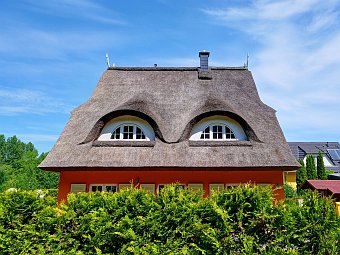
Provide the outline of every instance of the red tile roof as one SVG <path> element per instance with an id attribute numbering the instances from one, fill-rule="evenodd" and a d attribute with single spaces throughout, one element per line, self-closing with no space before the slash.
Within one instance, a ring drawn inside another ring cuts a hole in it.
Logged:
<path id="1" fill-rule="evenodd" d="M 309 180 L 301 187 L 304 188 L 311 188 L 319 190 L 327 190 L 327 189 L 333 193 L 334 194 L 340 194 L 340 180 Z"/>

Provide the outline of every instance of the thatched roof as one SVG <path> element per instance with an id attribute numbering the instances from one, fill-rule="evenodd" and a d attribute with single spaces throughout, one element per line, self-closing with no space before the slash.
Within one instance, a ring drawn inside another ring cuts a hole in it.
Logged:
<path id="1" fill-rule="evenodd" d="M 154 168 L 179 167 L 220 168 L 257 168 L 261 167 L 290 170 L 299 166 L 292 154 L 286 142 L 275 115 L 275 111 L 260 100 L 251 72 L 244 68 L 213 68 L 203 71 L 198 68 L 117 68 L 110 67 L 102 76 L 91 98 L 81 106 L 72 111 L 71 117 L 59 139 L 40 167 L 49 170 L 96 168 L 121 168 L 150 167 Z M 225 141 L 218 142 L 194 141 L 189 141 L 190 131 L 195 124 L 203 118 L 212 115 L 225 115 L 237 120 L 242 126 L 250 141 L 229 142 Z M 149 122 L 155 131 L 156 140 L 151 142 L 96 141 L 104 125 L 113 118 L 125 114 L 137 116 Z"/>

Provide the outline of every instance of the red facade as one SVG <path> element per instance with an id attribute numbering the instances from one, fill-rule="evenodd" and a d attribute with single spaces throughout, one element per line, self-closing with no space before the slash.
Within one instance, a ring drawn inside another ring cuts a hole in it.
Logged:
<path id="1" fill-rule="evenodd" d="M 117 184 L 115 185 L 132 183 L 138 187 L 138 184 L 155 184 L 155 188 L 156 190 L 159 184 L 178 183 L 186 185 L 197 183 L 203 184 L 203 189 L 206 196 L 209 196 L 209 184 L 224 184 L 224 186 L 242 183 L 268 184 L 272 185 L 277 199 L 284 199 L 283 184 L 283 174 L 281 170 L 262 170 L 258 169 L 250 170 L 232 170 L 228 169 L 228 171 L 208 169 L 204 170 L 169 168 L 160 170 L 154 169 L 147 169 L 140 171 L 133 169 L 116 170 L 112 171 L 98 169 L 94 169 L 87 171 L 83 171 L 79 170 L 75 171 L 61 171 L 59 188 L 58 201 L 60 202 L 67 199 L 67 195 L 71 190 L 71 184 L 86 184 L 86 191 L 89 191 L 90 185 L 97 184 Z"/>

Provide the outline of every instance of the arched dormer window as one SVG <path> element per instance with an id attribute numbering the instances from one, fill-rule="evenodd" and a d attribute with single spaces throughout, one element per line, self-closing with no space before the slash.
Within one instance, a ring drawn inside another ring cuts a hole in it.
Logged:
<path id="1" fill-rule="evenodd" d="M 117 127 L 114 131 L 111 136 L 111 139 L 116 140 L 146 140 L 146 137 L 144 133 L 142 128 L 135 124 L 124 124 L 122 125 Z"/>
<path id="2" fill-rule="evenodd" d="M 134 116 L 127 115 L 121 116 L 113 119 L 106 124 L 103 129 L 99 137 L 98 136 L 98 141 L 111 141 L 109 140 L 118 141 L 153 141 L 155 138 L 155 134 L 150 124 L 146 121 L 140 118 Z"/>
<path id="3" fill-rule="evenodd" d="M 239 123 L 232 119 L 228 117 L 224 116 L 211 116 L 204 119 L 200 121 L 194 126 L 190 136 L 190 140 L 206 140 L 229 141 L 243 141 L 248 139 L 242 127 Z"/>
<path id="4" fill-rule="evenodd" d="M 212 124 L 207 126 L 202 132 L 200 136 L 200 140 L 236 140 L 234 132 L 226 125 L 221 123 L 214 123 Z"/>

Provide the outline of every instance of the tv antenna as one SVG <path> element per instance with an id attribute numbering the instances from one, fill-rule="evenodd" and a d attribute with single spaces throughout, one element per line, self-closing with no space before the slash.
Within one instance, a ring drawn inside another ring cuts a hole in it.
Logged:
<path id="1" fill-rule="evenodd" d="M 245 65 L 244 63 L 244 67 L 248 69 L 249 65 L 249 53 L 247 53 L 247 59 Z"/>
<path id="2" fill-rule="evenodd" d="M 110 62 L 108 53 L 106 53 L 107 66 L 110 67 Z"/>

